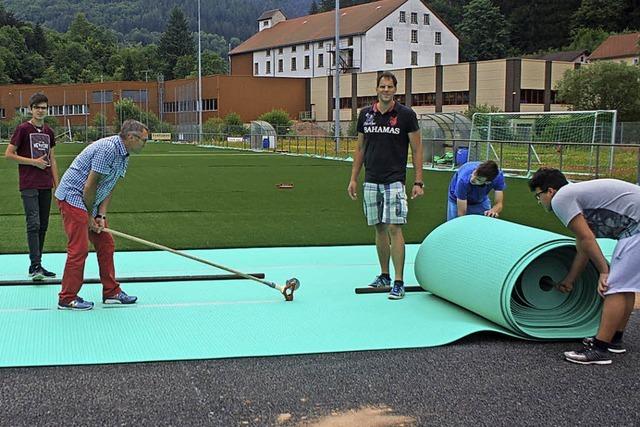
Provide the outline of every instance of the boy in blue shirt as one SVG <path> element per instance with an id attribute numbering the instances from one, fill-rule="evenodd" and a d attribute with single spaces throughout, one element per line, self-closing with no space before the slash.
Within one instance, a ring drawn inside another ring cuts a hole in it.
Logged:
<path id="1" fill-rule="evenodd" d="M 460 167 L 453 176 L 449 186 L 447 214 L 447 221 L 468 214 L 484 215 L 492 217 L 498 217 L 503 208 L 505 183 L 504 176 L 495 161 L 489 160 L 484 162 L 469 162 Z M 492 207 L 488 195 L 494 189 L 494 206 Z"/>

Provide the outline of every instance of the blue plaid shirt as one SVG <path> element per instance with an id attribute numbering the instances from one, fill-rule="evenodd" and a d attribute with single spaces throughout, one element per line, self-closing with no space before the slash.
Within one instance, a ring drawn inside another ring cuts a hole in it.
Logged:
<path id="1" fill-rule="evenodd" d="M 115 135 L 97 140 L 84 149 L 74 160 L 63 176 L 55 193 L 55 197 L 59 200 L 63 200 L 75 207 L 86 210 L 83 197 L 83 189 L 91 170 L 100 174 L 92 214 L 95 216 L 101 203 L 106 199 L 116 185 L 118 179 L 125 176 L 128 163 L 129 155 L 123 142 L 119 136 Z"/>

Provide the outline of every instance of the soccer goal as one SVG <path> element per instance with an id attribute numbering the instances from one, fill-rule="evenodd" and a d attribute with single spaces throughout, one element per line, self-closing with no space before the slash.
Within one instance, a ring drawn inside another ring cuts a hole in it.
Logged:
<path id="1" fill-rule="evenodd" d="M 507 113 L 474 113 L 472 120 L 469 160 L 496 160 L 504 170 L 528 174 L 541 165 L 551 166 L 574 173 L 593 174 L 594 170 L 612 170 L 617 112 L 608 110 L 593 111 L 531 112 Z M 610 149 L 603 149 L 602 144 L 610 145 Z"/>

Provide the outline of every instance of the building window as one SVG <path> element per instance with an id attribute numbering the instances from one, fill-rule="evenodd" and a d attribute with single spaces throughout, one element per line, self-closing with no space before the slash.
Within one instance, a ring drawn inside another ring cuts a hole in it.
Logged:
<path id="1" fill-rule="evenodd" d="M 418 43 L 418 31 L 416 30 L 411 30 L 411 43 Z"/>
<path id="2" fill-rule="evenodd" d="M 404 11 L 400 11 L 399 14 L 399 22 L 401 23 L 405 23 L 406 21 L 406 12 Z"/>
<path id="3" fill-rule="evenodd" d="M 291 71 L 296 71 L 297 69 L 297 62 L 295 57 L 293 58 L 291 58 Z"/>
<path id="4" fill-rule="evenodd" d="M 130 99 L 131 100 L 135 102 L 146 102 L 147 100 L 147 91 L 148 90 L 145 89 L 141 90 L 123 90 L 122 93 L 122 98 Z"/>
<path id="5" fill-rule="evenodd" d="M 323 68 L 324 66 L 324 55 L 322 54 L 318 54 L 318 68 Z"/>
<path id="6" fill-rule="evenodd" d="M 209 99 L 202 99 L 203 105 L 202 111 L 217 111 L 217 100 L 216 98 L 213 98 Z"/>
<path id="7" fill-rule="evenodd" d="M 386 41 L 393 41 L 393 28 L 391 27 L 387 27 L 386 30 Z"/>
<path id="8" fill-rule="evenodd" d="M 319 48 L 323 48 L 324 47 L 324 43 L 325 42 L 322 41 L 318 42 L 318 46 Z"/>
<path id="9" fill-rule="evenodd" d="M 411 12 L 411 24 L 418 24 L 418 14 L 415 12 Z"/>
<path id="10" fill-rule="evenodd" d="M 254 63 L 254 75 L 259 75 L 259 63 Z"/>
<path id="11" fill-rule="evenodd" d="M 310 67 L 310 56 L 308 55 L 307 54 L 304 58 L 304 69 L 309 69 Z"/>
<path id="12" fill-rule="evenodd" d="M 272 62 L 268 61 L 266 63 L 266 74 L 271 74 L 271 63 Z"/>
<path id="13" fill-rule="evenodd" d="M 281 47 L 279 48 L 278 49 L 278 54 L 283 54 L 283 48 Z"/>
<path id="14" fill-rule="evenodd" d="M 415 66 L 418 65 L 418 52 L 416 51 L 411 51 L 411 65 Z"/>
<path id="15" fill-rule="evenodd" d="M 262 24 L 263 27 L 267 27 L 268 25 L 268 21 L 263 21 Z"/>
<path id="16" fill-rule="evenodd" d="M 4 108 L 0 108 L 0 118 L 5 118 L 6 116 L 5 110 Z"/>
<path id="17" fill-rule="evenodd" d="M 340 98 L 340 109 L 351 109 L 352 107 L 352 98 L 350 97 L 342 97 L 344 98 Z M 335 105 L 335 98 L 332 98 L 332 104 L 330 105 Z"/>
<path id="18" fill-rule="evenodd" d="M 417 93 L 412 95 L 412 106 L 426 106 L 435 105 L 435 93 Z"/>
<path id="19" fill-rule="evenodd" d="M 386 50 L 386 56 L 385 63 L 388 64 L 393 64 L 393 51 L 391 50 Z"/>
<path id="20" fill-rule="evenodd" d="M 423 24 L 426 25 L 430 25 L 430 14 L 426 14 L 426 12 L 423 16 Z"/>
<path id="21" fill-rule="evenodd" d="M 296 52 L 297 47 L 295 45 L 291 47 L 291 52 Z"/>
<path id="22" fill-rule="evenodd" d="M 283 71 L 283 61 L 284 60 L 280 59 L 278 61 L 278 72 L 282 73 Z"/>
<path id="23" fill-rule="evenodd" d="M 349 38 L 348 36 L 347 43 L 348 41 L 348 46 L 353 46 L 353 38 L 351 35 Z"/>
<path id="24" fill-rule="evenodd" d="M 520 103 L 525 104 L 544 104 L 544 90 L 534 89 L 520 89 Z M 554 104 L 558 103 L 557 98 L 557 91 L 553 90 L 552 89 L 551 94 L 550 104 Z"/>
<path id="25" fill-rule="evenodd" d="M 434 65 L 441 65 L 441 53 L 435 53 L 434 58 Z"/>
<path id="26" fill-rule="evenodd" d="M 304 50 L 307 51 L 310 49 L 310 43 L 305 43 L 304 46 Z"/>
<path id="27" fill-rule="evenodd" d="M 270 56 L 271 54 L 271 49 L 266 49 L 266 56 Z"/>
<path id="28" fill-rule="evenodd" d="M 112 103 L 113 101 L 113 92 L 110 90 L 106 91 L 93 91 L 92 94 L 92 102 L 97 104 L 101 104 Z"/>
<path id="29" fill-rule="evenodd" d="M 442 44 L 441 37 L 441 32 L 435 32 L 435 45 L 440 45 Z"/>
<path id="30" fill-rule="evenodd" d="M 443 92 L 443 105 L 465 105 L 469 103 L 469 91 L 458 91 L 454 92 Z"/>

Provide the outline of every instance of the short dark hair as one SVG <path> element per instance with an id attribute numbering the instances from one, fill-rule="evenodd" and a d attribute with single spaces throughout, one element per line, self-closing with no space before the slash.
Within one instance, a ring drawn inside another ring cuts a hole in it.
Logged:
<path id="1" fill-rule="evenodd" d="M 394 87 L 397 87 L 397 79 L 393 73 L 389 71 L 383 71 L 377 78 L 377 82 L 376 87 L 380 85 L 380 81 L 384 78 L 389 79 L 393 81 Z"/>
<path id="2" fill-rule="evenodd" d="M 479 165 L 476 169 L 476 176 L 483 177 L 489 181 L 493 181 L 497 177 L 499 173 L 499 169 L 497 163 L 492 160 L 487 160 Z"/>
<path id="3" fill-rule="evenodd" d="M 551 188 L 558 190 L 569 183 L 563 173 L 559 169 L 544 167 L 537 170 L 529 181 L 528 184 L 531 192 L 535 191 L 537 187 L 542 191 L 546 191 Z"/>
<path id="4" fill-rule="evenodd" d="M 35 104 L 36 105 L 44 102 L 48 104 L 48 100 L 47 96 L 40 92 L 36 93 L 34 93 L 29 99 L 29 104 L 30 108 L 33 108 Z"/>

